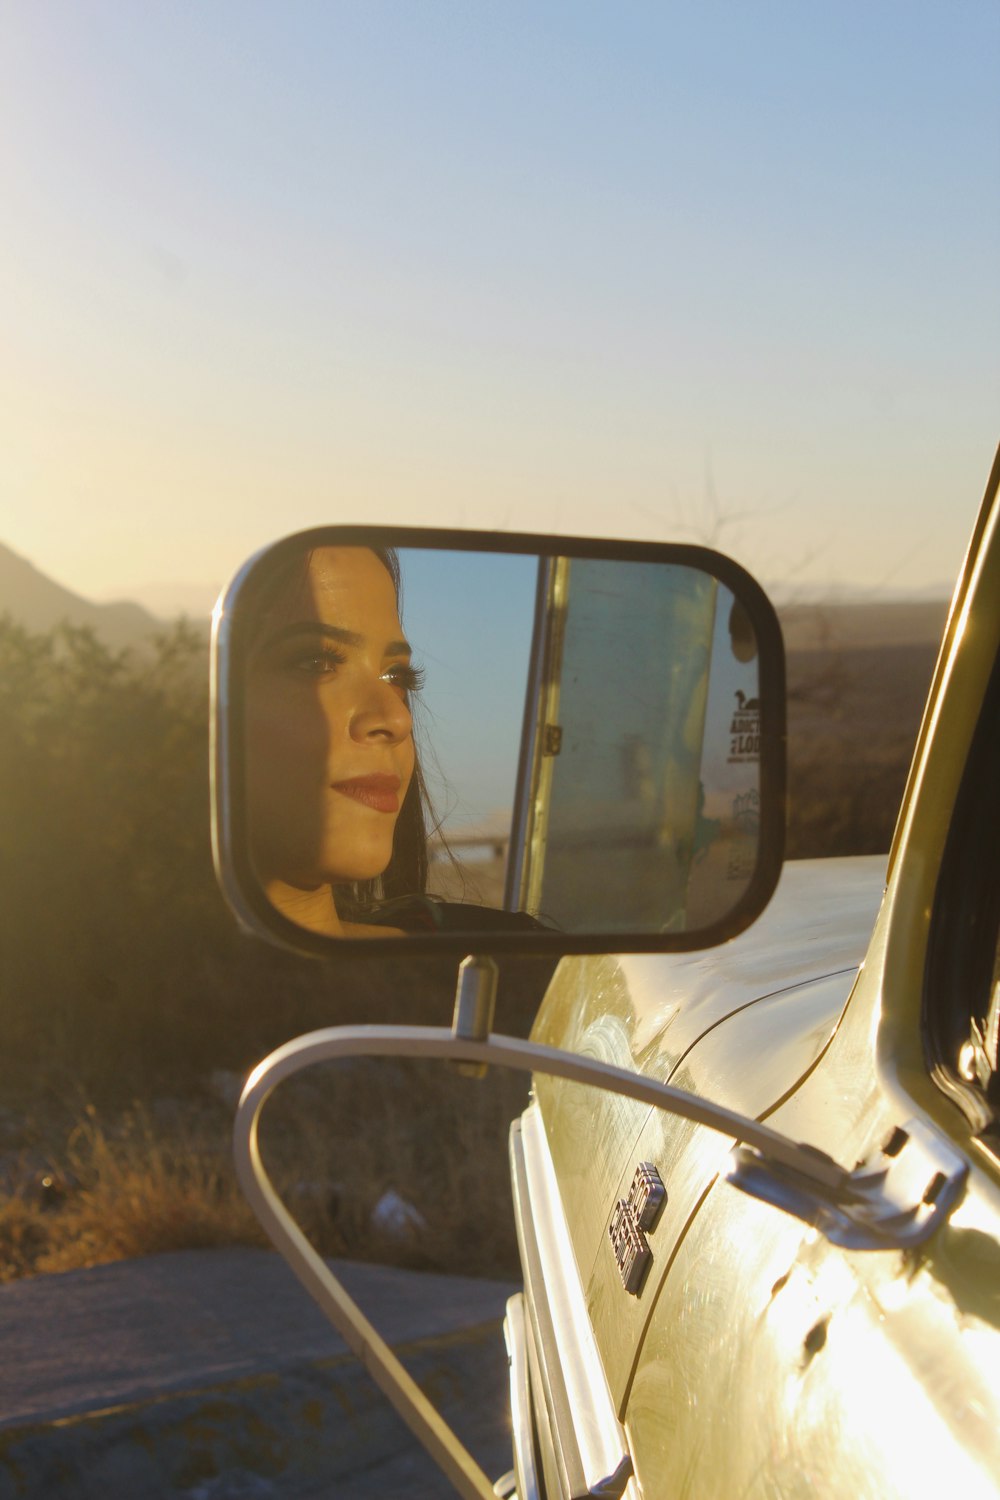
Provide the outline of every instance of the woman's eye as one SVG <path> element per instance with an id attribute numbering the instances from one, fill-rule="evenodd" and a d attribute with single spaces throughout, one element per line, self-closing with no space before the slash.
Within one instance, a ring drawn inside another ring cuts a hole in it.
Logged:
<path id="1" fill-rule="evenodd" d="M 410 663 L 398 663 L 386 669 L 381 676 L 383 680 L 400 689 L 407 694 L 419 692 L 424 682 L 424 671 Z"/>
<path id="2" fill-rule="evenodd" d="M 345 657 L 335 650 L 324 648 L 297 654 L 290 662 L 291 669 L 298 674 L 310 677 L 319 677 L 334 673 L 344 664 Z"/>

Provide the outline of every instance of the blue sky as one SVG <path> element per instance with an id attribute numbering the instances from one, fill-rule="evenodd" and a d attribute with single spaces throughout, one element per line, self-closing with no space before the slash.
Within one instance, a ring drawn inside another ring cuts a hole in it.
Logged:
<path id="1" fill-rule="evenodd" d="M 512 806 L 520 746 L 537 583 L 538 561 L 530 556 L 428 552 L 405 548 L 399 553 L 403 579 L 402 616 L 407 637 L 414 649 L 414 661 L 426 674 L 416 718 L 422 763 L 436 817 L 451 826 L 478 822 L 491 813 L 508 810 Z"/>
<path id="2" fill-rule="evenodd" d="M 946 588 L 958 566 L 1000 432 L 1000 8 L 992 1 L 810 5 L 779 3 L 632 4 L 256 3 L 172 4 L 7 0 L 0 23 L 0 160 L 5 208 L 0 269 L 0 538 L 78 592 L 200 609 L 249 551 L 287 531 L 330 520 L 545 529 L 713 541 L 784 592 Z"/>

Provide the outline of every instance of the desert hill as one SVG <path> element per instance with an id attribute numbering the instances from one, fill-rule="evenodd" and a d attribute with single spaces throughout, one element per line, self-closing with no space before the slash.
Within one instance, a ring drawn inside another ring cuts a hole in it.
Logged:
<path id="1" fill-rule="evenodd" d="M 107 645 L 118 648 L 136 645 L 163 628 L 163 622 L 138 605 L 127 601 L 99 604 L 91 602 L 49 579 L 30 562 L 0 542 L 0 615 L 7 613 L 19 624 L 33 631 L 44 632 L 63 622 L 92 627 Z"/>
<path id="2" fill-rule="evenodd" d="M 797 605 L 779 610 L 786 648 L 790 751 L 794 762 L 797 748 L 806 742 L 841 740 L 846 753 L 871 755 L 874 741 L 890 739 L 897 746 L 915 740 L 946 619 L 947 601 L 900 601 Z"/>
<path id="3" fill-rule="evenodd" d="M 903 599 L 873 602 L 827 602 L 788 604 L 778 608 L 787 652 L 927 645 L 937 646 L 943 634 L 949 601 L 941 599 L 913 600 Z"/>

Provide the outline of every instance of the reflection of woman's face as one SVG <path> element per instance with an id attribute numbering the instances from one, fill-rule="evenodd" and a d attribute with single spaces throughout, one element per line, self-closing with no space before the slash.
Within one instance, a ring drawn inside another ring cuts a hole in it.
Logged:
<path id="1" fill-rule="evenodd" d="M 374 879 L 386 869 L 391 857 L 395 825 L 414 770 L 414 750 L 408 693 L 415 685 L 409 647 L 402 635 L 392 578 L 376 555 L 363 547 L 316 548 L 281 597 L 266 614 L 250 659 L 247 699 L 248 795 L 254 863 L 267 888 L 307 892 L 336 883 Z"/>

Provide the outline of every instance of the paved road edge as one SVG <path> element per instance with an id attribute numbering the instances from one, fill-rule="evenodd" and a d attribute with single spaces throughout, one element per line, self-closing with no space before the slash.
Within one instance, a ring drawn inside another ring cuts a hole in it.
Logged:
<path id="1" fill-rule="evenodd" d="M 287 1482 L 331 1481 L 379 1462 L 413 1443 L 408 1431 L 352 1355 L 347 1353 L 209 1386 L 182 1391 L 44 1423 L 29 1423 L 0 1432 L 0 1500 L 59 1495 L 60 1500 L 172 1500 L 210 1494 L 214 1478 L 234 1469 Z M 463 1405 L 470 1390 L 482 1385 L 484 1365 L 495 1385 L 502 1339 L 500 1320 L 490 1320 L 473 1327 L 412 1341 L 396 1349 L 411 1373 L 474 1449 L 474 1440 L 462 1432 Z M 492 1396 L 504 1400 L 502 1387 Z"/>

